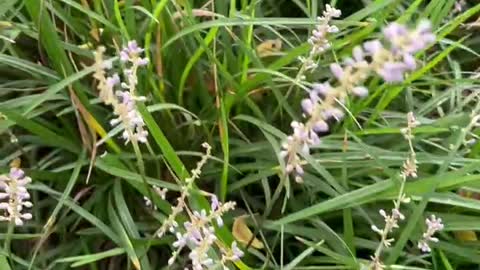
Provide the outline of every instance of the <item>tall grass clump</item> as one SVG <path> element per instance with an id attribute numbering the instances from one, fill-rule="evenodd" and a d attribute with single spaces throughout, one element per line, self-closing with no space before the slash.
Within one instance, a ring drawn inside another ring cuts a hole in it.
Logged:
<path id="1" fill-rule="evenodd" d="M 0 0 L 0 256 L 0 270 L 21 269 L 135 269 L 139 270 L 174 269 L 477 269 L 479 264 L 480 152 L 479 40 L 476 35 L 479 28 L 480 5 L 474 1 L 437 0 L 321 1 L 106 0 L 102 1 L 42 0 Z"/>

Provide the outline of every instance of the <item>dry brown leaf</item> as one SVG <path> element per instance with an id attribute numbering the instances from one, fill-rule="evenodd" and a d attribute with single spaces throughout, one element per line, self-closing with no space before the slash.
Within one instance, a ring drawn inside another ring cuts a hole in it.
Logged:
<path id="1" fill-rule="evenodd" d="M 10 167 L 13 168 L 20 168 L 21 166 L 21 160 L 20 158 L 16 158 L 10 162 Z"/>
<path id="2" fill-rule="evenodd" d="M 279 39 L 270 39 L 264 41 L 256 47 L 256 51 L 259 57 L 266 57 L 272 55 L 281 51 L 282 47 L 282 41 Z"/>
<path id="3" fill-rule="evenodd" d="M 246 225 L 244 216 L 239 217 L 235 218 L 232 230 L 232 233 L 235 239 L 239 242 L 246 245 L 250 243 L 251 241 L 251 246 L 257 249 L 263 249 L 264 247 L 263 243 L 253 235 L 253 234 L 249 227 Z"/>
<path id="4" fill-rule="evenodd" d="M 82 142 L 85 147 L 91 152 L 89 169 L 88 170 L 86 181 L 87 185 L 91 175 L 97 151 L 97 145 L 96 147 L 97 138 L 96 133 L 89 120 L 93 118 L 93 117 L 83 105 L 78 98 L 70 86 L 69 90 L 70 96 L 75 109 L 78 110 L 80 118 L 77 117 L 77 122 L 81 136 Z"/>
<path id="5" fill-rule="evenodd" d="M 207 10 L 197 9 L 192 9 L 192 15 L 195 17 L 201 17 L 214 18 L 215 16 L 219 16 L 215 13 Z M 188 15 L 187 12 L 183 11 L 177 11 L 172 15 L 173 20 L 176 20 Z"/>

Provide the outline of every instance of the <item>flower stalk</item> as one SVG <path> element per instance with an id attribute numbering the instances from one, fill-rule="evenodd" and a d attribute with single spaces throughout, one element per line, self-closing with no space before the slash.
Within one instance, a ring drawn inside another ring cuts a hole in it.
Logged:
<path id="1" fill-rule="evenodd" d="M 286 160 L 285 172 L 290 175 L 299 183 L 303 182 L 304 170 L 302 166 L 303 160 L 301 156 L 310 154 L 311 147 L 321 144 L 320 136 L 329 131 L 329 122 L 341 120 L 344 116 L 345 104 L 349 96 L 364 97 L 368 95 L 368 89 L 364 86 L 367 79 L 373 74 L 380 76 L 388 83 L 402 82 L 406 72 L 414 70 L 416 66 L 416 61 L 413 55 L 426 47 L 435 40 L 435 36 L 431 33 L 430 24 L 426 21 L 421 21 L 416 29 L 410 30 L 405 26 L 393 22 L 383 29 L 383 35 L 387 41 L 385 45 L 379 40 L 366 41 L 362 46 L 355 46 L 351 57 L 345 59 L 342 64 L 332 62 L 330 69 L 337 83 L 333 85 L 328 82 L 313 84 L 312 88 L 308 91 L 309 97 L 302 100 L 301 104 L 304 114 L 305 122 L 292 121 L 291 125 L 293 132 L 282 145 L 280 156 Z"/>
<path id="2" fill-rule="evenodd" d="M 407 127 L 400 130 L 404 137 L 408 142 L 409 146 L 409 151 L 407 159 L 404 161 L 400 175 L 400 188 L 396 200 L 393 201 L 394 207 L 389 214 L 382 208 L 379 212 L 384 219 L 385 223 L 384 229 L 380 229 L 376 226 L 372 225 L 372 230 L 380 235 L 381 239 L 375 252 L 371 259 L 370 269 L 377 270 L 381 270 L 385 269 L 385 265 L 381 262 L 381 256 L 384 249 L 390 247 L 395 239 L 390 237 L 389 234 L 393 232 L 393 230 L 399 228 L 399 222 L 404 220 L 405 217 L 400 210 L 402 202 L 406 204 L 410 202 L 410 198 L 405 195 L 404 191 L 405 185 L 408 178 L 417 178 L 417 163 L 415 149 L 414 151 L 412 140 L 414 139 L 413 130 L 418 125 L 420 124 L 416 119 L 412 112 L 407 113 Z"/>
<path id="3" fill-rule="evenodd" d="M 227 270 L 227 263 L 237 261 L 243 256 L 243 252 L 238 248 L 237 244 L 234 240 L 229 248 L 224 246 L 217 238 L 215 232 L 215 226 L 222 227 L 224 224 L 222 216 L 235 208 L 235 202 L 227 202 L 223 203 L 219 201 L 216 195 L 204 192 L 211 200 L 210 209 L 194 210 L 188 206 L 187 201 L 193 188 L 195 180 L 199 179 L 203 168 L 211 154 L 211 146 L 205 143 L 202 145 L 206 150 L 206 152 L 197 164 L 196 168 L 191 171 L 191 176 L 185 180 L 181 187 L 181 193 L 177 200 L 176 205 L 171 207 L 171 212 L 160 228 L 156 231 L 155 235 L 160 238 L 168 232 L 175 235 L 176 239 L 173 243 L 174 250 L 168 261 L 168 265 L 173 265 L 182 251 L 187 247 L 190 249 L 189 256 L 193 270 L 210 269 L 216 265 L 220 265 Z M 220 260 L 210 257 L 208 252 L 217 245 L 222 255 Z M 182 213 L 186 214 L 188 220 L 182 224 L 177 223 L 177 217 Z M 164 192 L 161 189 L 156 192 Z"/>
<path id="4" fill-rule="evenodd" d="M 0 175 L 0 200 L 4 200 L 0 204 L 0 208 L 4 213 L 0 217 L 0 221 L 7 221 L 11 222 L 17 226 L 23 226 L 25 221 L 32 219 L 32 214 L 23 212 L 25 208 L 31 208 L 33 205 L 30 199 L 30 195 L 26 187 L 27 184 L 31 182 L 31 178 L 25 175 L 24 171 L 19 168 L 13 167 L 10 170 L 9 174 Z"/>
<path id="5" fill-rule="evenodd" d="M 120 53 L 120 60 L 126 67 L 123 72 L 126 81 L 122 82 L 119 74 L 115 73 L 107 78 L 107 71 L 113 67 L 113 62 L 103 60 L 104 47 L 99 47 L 95 54 L 96 70 L 93 77 L 98 81 L 97 87 L 99 91 L 99 98 L 107 105 L 112 105 L 113 112 L 116 117 L 109 122 L 113 126 L 121 125 L 123 130 L 122 137 L 127 145 L 131 140 L 134 144 L 138 142 L 146 144 L 148 133 L 144 127 L 145 125 L 143 119 L 136 106 L 136 102 L 142 102 L 147 101 L 145 97 L 136 95 L 136 87 L 138 83 L 137 72 L 139 68 L 148 64 L 148 59 L 140 57 L 144 50 L 138 47 L 136 41 L 130 41 L 126 47 L 124 47 Z M 119 85 L 122 90 L 115 90 Z"/>

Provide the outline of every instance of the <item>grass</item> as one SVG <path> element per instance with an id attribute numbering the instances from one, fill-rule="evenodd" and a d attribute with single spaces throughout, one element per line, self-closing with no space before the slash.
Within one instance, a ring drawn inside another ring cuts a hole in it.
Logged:
<path id="1" fill-rule="evenodd" d="M 311 82 L 325 81 L 331 77 L 327 64 L 349 55 L 355 45 L 379 36 L 381 28 L 391 20 L 413 25 L 424 17 L 433 23 L 438 42 L 416 56 L 423 64 L 401 84 L 388 84 L 378 79 L 368 80 L 369 97 L 348 101 L 349 117 L 335 125 L 307 160 L 304 185 L 289 180 L 282 172 L 284 161 L 278 157 L 282 140 L 291 132 L 289 122 L 301 118 L 300 101 L 306 94 L 296 77 L 297 57 L 310 51 L 306 41 L 326 1 L 249 0 L 207 1 L 185 0 L 80 0 L 2 0 L 0 6 L 0 170 L 6 173 L 12 160 L 21 159 L 21 166 L 33 180 L 29 187 L 34 205 L 32 220 L 12 231 L 7 223 L 0 224 L 0 269 L 166 269 L 174 237 L 169 235 L 159 239 L 152 237 L 170 211 L 181 182 L 202 156 L 201 143 L 208 142 L 213 148 L 213 154 L 189 202 L 194 208 L 208 208 L 208 201 L 197 192 L 203 190 L 217 194 L 223 200 L 237 201 L 237 209 L 226 216 L 224 228 L 216 230 L 217 237 L 226 244 L 239 237 L 231 229 L 235 218 L 244 215 L 254 236 L 263 242 L 264 249 L 254 249 L 248 242 L 240 243 L 246 255 L 235 265 L 240 269 L 359 269 L 367 264 L 379 241 L 369 226 L 383 222 L 377 210 L 390 208 L 399 188 L 397 176 L 409 149 L 401 134 L 408 111 L 412 111 L 422 124 L 414 130 L 414 143 L 419 165 L 419 178 L 406 183 L 406 193 L 414 200 L 403 208 L 407 217 L 393 234 L 396 241 L 384 254 L 384 261 L 394 269 L 477 269 L 480 262 L 479 243 L 475 234 L 479 229 L 480 156 L 479 131 L 473 120 L 479 115 L 478 72 L 480 41 L 477 36 L 480 4 L 468 0 L 462 11 L 454 13 L 455 0 L 424 1 L 420 0 L 332 1 L 344 14 L 334 22 L 341 30 L 332 40 L 333 48 L 322 56 L 317 70 L 306 78 Z M 137 91 L 148 99 L 139 109 L 149 132 L 149 142 L 135 151 L 131 145 L 124 145 L 109 125 L 111 111 L 100 102 L 92 77 L 93 51 L 102 44 L 112 57 L 131 38 L 144 45 L 151 64 L 140 72 Z M 415 246 L 424 229 L 424 219 L 432 213 L 444 220 L 445 226 L 430 254 L 422 254 Z M 166 200 L 153 199 L 159 210 L 147 209 L 142 198 L 150 195 L 143 181 L 171 190 Z M 275 39 L 281 40 L 282 47 L 263 57 L 258 49 Z M 175 267 L 189 266 L 186 254 Z"/>

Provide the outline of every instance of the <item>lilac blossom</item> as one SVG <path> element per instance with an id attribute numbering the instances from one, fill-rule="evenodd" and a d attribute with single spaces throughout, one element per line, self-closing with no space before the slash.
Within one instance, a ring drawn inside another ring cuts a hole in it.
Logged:
<path id="1" fill-rule="evenodd" d="M 338 63 L 334 63 L 330 65 L 330 69 L 333 75 L 339 80 L 341 80 L 342 79 L 344 75 L 344 71 L 342 67 Z"/>
<path id="2" fill-rule="evenodd" d="M 183 223 L 183 228 L 181 228 L 177 225 L 171 226 L 169 230 L 175 235 L 177 240 L 172 244 L 175 249 L 169 262 L 170 266 L 174 262 L 176 257 L 182 249 L 188 246 L 190 249 L 189 257 L 192 263 L 193 269 L 209 269 L 214 263 L 213 259 L 208 256 L 209 249 L 212 248 L 217 238 L 215 234 L 214 221 L 219 226 L 223 226 L 222 214 L 234 208 L 235 204 L 231 202 L 224 203 L 220 203 L 215 195 L 212 195 L 211 200 L 212 198 L 211 208 L 208 213 L 205 209 L 198 211 L 193 211 L 190 215 L 190 221 Z M 235 253 L 239 254 L 238 249 Z"/>
<path id="3" fill-rule="evenodd" d="M 112 64 L 105 65 L 106 61 L 103 60 L 103 54 L 105 48 L 98 48 L 95 58 L 98 68 L 93 76 L 99 81 L 97 86 L 100 91 L 100 99 L 107 105 L 112 105 L 115 118 L 109 122 L 114 126 L 120 125 L 123 130 L 122 137 L 126 145 L 131 141 L 143 143 L 147 142 L 148 133 L 145 129 L 145 124 L 140 113 L 137 109 L 137 102 L 143 102 L 147 98 L 136 95 L 136 87 L 138 83 L 137 73 L 137 69 L 148 64 L 148 58 L 142 58 L 143 49 L 138 47 L 136 41 L 129 41 L 127 45 L 120 52 L 120 61 L 124 63 L 125 67 L 123 74 L 124 80 L 123 82 L 119 74 L 115 73 L 108 77 L 106 76 L 107 70 L 112 68 Z"/>
<path id="4" fill-rule="evenodd" d="M 157 237 L 161 237 L 168 231 L 174 235 L 176 239 L 173 244 L 174 250 L 168 261 L 168 265 L 173 265 L 177 257 L 183 249 L 189 248 L 189 256 L 192 265 L 192 269 L 211 269 L 215 264 L 219 263 L 224 266 L 229 261 L 234 261 L 239 259 L 243 254 L 234 241 L 231 248 L 225 248 L 223 244 L 219 244 L 219 239 L 217 239 L 215 232 L 215 226 L 220 227 L 224 225 L 223 218 L 224 214 L 235 208 L 235 202 L 220 202 L 216 195 L 207 193 L 207 195 L 210 199 L 210 205 L 209 209 L 194 210 L 189 207 L 186 202 L 194 185 L 194 181 L 200 177 L 204 165 L 210 156 L 211 148 L 208 144 L 204 143 L 202 146 L 206 148 L 206 153 L 198 163 L 195 169 L 191 170 L 191 176 L 186 179 L 181 187 L 181 193 L 177 200 L 177 204 L 172 207 L 172 212 L 156 233 Z M 215 248 L 217 245 L 222 254 L 221 262 L 209 256 L 209 251 Z M 188 221 L 181 224 L 175 221 L 176 217 L 182 213 L 188 217 Z"/>
<path id="5" fill-rule="evenodd" d="M 337 83 L 332 85 L 328 82 L 314 83 L 309 91 L 309 96 L 301 101 L 301 106 L 305 122 L 293 121 L 291 125 L 293 132 L 282 145 L 280 157 L 285 159 L 286 163 L 285 172 L 293 175 L 297 182 L 302 182 L 302 176 L 304 172 L 302 165 L 303 161 L 300 155 L 308 155 L 312 146 L 319 145 L 321 133 L 329 130 L 328 123 L 341 120 L 345 117 L 344 106 L 348 96 L 355 96 L 361 98 L 367 97 L 369 91 L 365 85 L 366 80 L 374 73 L 380 76 L 388 83 L 399 82 L 403 81 L 406 73 L 415 69 L 417 65 L 414 54 L 424 49 L 436 40 L 431 30 L 430 23 L 422 20 L 415 29 L 410 29 L 403 25 L 392 23 L 386 26 L 383 31 L 385 39 L 384 44 L 379 40 L 366 41 L 362 46 L 354 46 L 351 57 L 347 58 L 342 62 L 330 64 L 330 70 Z M 341 13 L 335 13 L 330 16 L 324 16 L 329 19 Z M 316 38 L 310 40 L 310 44 L 315 44 Z M 321 31 L 314 32 L 314 37 L 318 36 Z M 326 33 L 326 26 L 322 26 Z"/>
<path id="6" fill-rule="evenodd" d="M 238 248 L 237 242 L 235 241 L 233 241 L 231 247 L 231 249 L 233 253 L 232 261 L 236 261 L 240 259 L 244 254 L 242 250 Z"/>
<path id="7" fill-rule="evenodd" d="M 383 65 L 383 68 L 377 73 L 387 82 L 399 82 L 403 81 L 404 74 L 407 70 L 407 66 L 404 63 L 400 62 L 388 62 Z"/>
<path id="8" fill-rule="evenodd" d="M 0 221 L 13 221 L 16 226 L 22 226 L 25 220 L 29 220 L 32 218 L 32 214 L 23 212 L 24 208 L 31 208 L 33 204 L 29 201 L 30 195 L 26 187 L 27 184 L 31 182 L 31 178 L 25 175 L 24 171 L 18 168 L 11 167 L 9 174 L 4 175 L 0 175 L 0 200 L 5 200 L 8 202 L 0 202 L 0 209 L 4 211 L 4 214 L 0 216 Z"/>
<path id="9" fill-rule="evenodd" d="M 332 7 L 327 4 L 325 11 L 324 10 L 322 16 L 317 18 L 318 23 L 312 31 L 311 35 L 308 40 L 308 43 L 312 46 L 310 51 L 307 57 L 302 56 L 298 58 L 302 63 L 302 71 L 315 70 L 318 66 L 315 60 L 318 55 L 322 53 L 326 50 L 330 48 L 330 44 L 328 40 L 328 35 L 334 33 L 336 33 L 340 30 L 335 26 L 329 24 L 333 18 L 337 18 L 341 16 L 341 11 Z"/>
<path id="10" fill-rule="evenodd" d="M 413 71 L 416 67 L 416 63 L 413 54 L 414 54 L 422 50 L 435 41 L 435 36 L 431 31 L 431 24 L 427 21 L 421 21 L 415 29 L 410 30 L 405 26 L 394 22 L 385 27 L 383 31 L 384 36 L 390 42 L 390 50 L 382 49 L 377 43 L 368 45 L 372 57 L 377 58 L 387 57 L 388 58 L 379 69 L 376 70 L 378 75 L 380 75 L 386 82 L 401 82 L 404 78 L 404 74 L 408 71 Z"/>
<path id="11" fill-rule="evenodd" d="M 223 251 L 221 264 L 225 267 L 222 268 L 226 270 L 231 269 L 226 266 L 226 262 L 230 261 L 233 262 L 240 260 L 240 258 L 244 256 L 244 252 L 239 248 L 237 242 L 235 241 L 234 240 L 231 244 L 230 248 L 229 250 L 225 250 Z"/>
<path id="12" fill-rule="evenodd" d="M 410 149 L 407 159 L 404 162 L 400 175 L 401 179 L 399 192 L 396 199 L 394 201 L 394 206 L 390 211 L 390 213 L 382 209 L 379 212 L 384 219 L 385 226 L 381 229 L 374 225 L 370 228 L 380 236 L 380 242 L 374 254 L 371 258 L 371 269 L 380 270 L 386 269 L 381 260 L 381 256 L 384 249 L 390 247 L 395 240 L 394 238 L 390 237 L 390 233 L 395 229 L 399 228 L 399 222 L 405 220 L 405 215 L 401 213 L 400 208 L 402 204 L 406 204 L 410 202 L 410 198 L 405 194 L 404 189 L 408 177 L 416 178 L 416 165 L 414 168 L 404 165 L 411 162 L 416 163 L 415 157 L 416 155 L 413 147 L 412 140 L 414 138 L 413 134 L 413 130 L 418 124 L 412 112 L 407 113 L 407 127 L 401 129 L 403 134 L 409 145 Z"/>
<path id="13" fill-rule="evenodd" d="M 144 66 L 148 64 L 148 58 L 142 58 L 141 55 L 144 51 L 144 49 L 143 48 L 139 48 L 137 43 L 134 39 L 133 41 L 129 41 L 125 47 L 121 49 L 120 56 L 120 60 L 125 63 L 130 62 L 135 65 L 135 64 L 139 66 Z"/>
<path id="14" fill-rule="evenodd" d="M 426 219 L 425 223 L 426 223 L 427 228 L 426 232 L 423 233 L 423 237 L 422 238 L 418 243 L 417 247 L 423 252 L 429 252 L 432 250 L 431 249 L 428 243 L 431 242 L 437 242 L 440 240 L 439 239 L 433 236 L 436 232 L 443 230 L 444 226 L 441 218 L 436 218 L 435 214 L 430 216 L 432 217 Z"/>
<path id="15" fill-rule="evenodd" d="M 143 119 L 140 114 L 137 110 L 135 104 L 135 100 L 138 100 L 138 97 L 132 96 L 130 92 L 126 91 L 117 91 L 116 94 L 121 101 L 116 107 L 114 112 L 118 117 L 110 121 L 110 125 L 114 126 L 122 122 L 124 129 L 122 137 L 127 144 L 133 137 L 137 141 L 144 143 L 147 141 L 147 137 L 148 133 L 144 128 L 144 123 Z"/>

